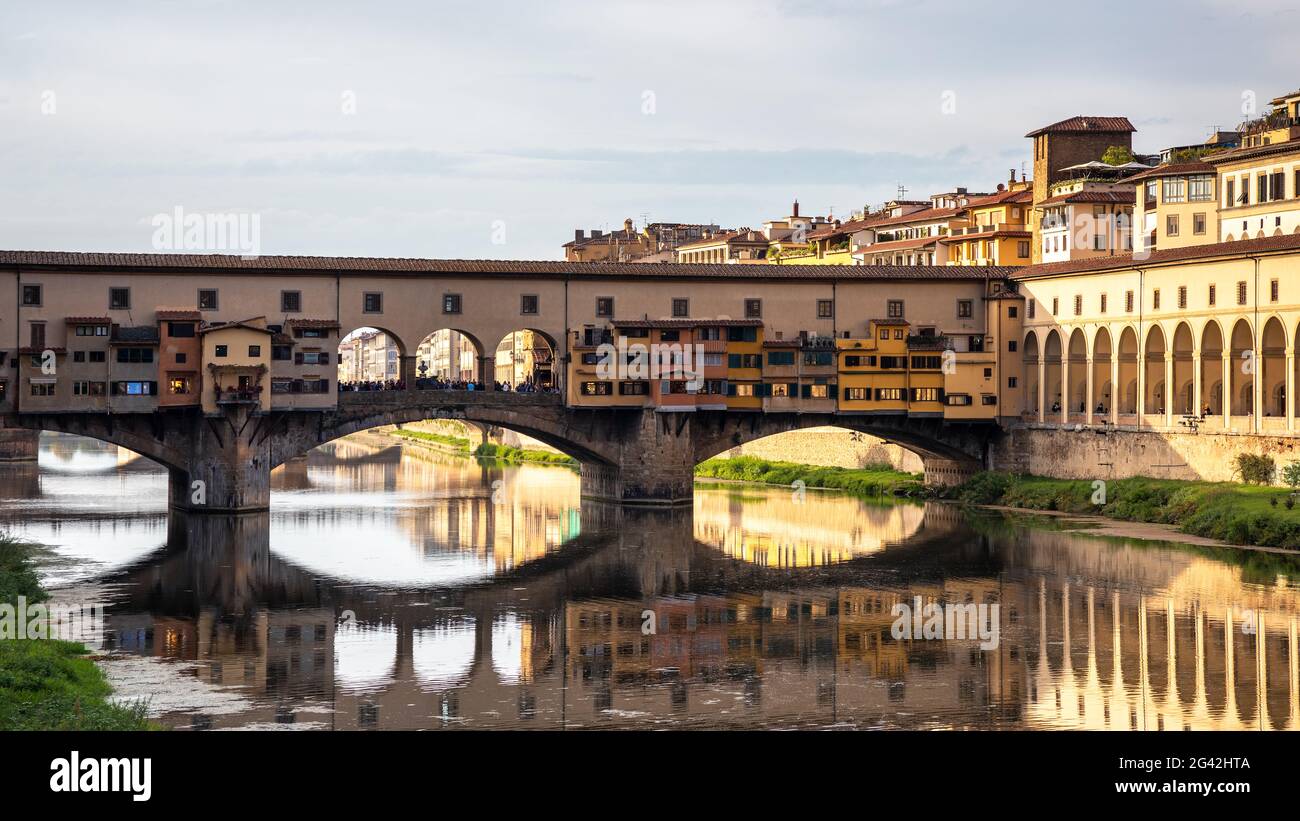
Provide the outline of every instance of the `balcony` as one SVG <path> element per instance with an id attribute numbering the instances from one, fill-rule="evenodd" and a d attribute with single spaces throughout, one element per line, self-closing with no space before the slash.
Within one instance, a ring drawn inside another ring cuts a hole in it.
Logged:
<path id="1" fill-rule="evenodd" d="M 259 383 L 251 386 L 223 388 L 219 386 L 214 387 L 215 400 L 218 405 L 260 404 L 262 399 L 262 387 Z"/>

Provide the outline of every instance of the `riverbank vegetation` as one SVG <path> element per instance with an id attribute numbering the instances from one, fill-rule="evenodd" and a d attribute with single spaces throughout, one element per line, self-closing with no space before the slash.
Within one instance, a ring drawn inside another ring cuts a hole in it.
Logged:
<path id="1" fill-rule="evenodd" d="M 1101 515 L 1120 520 L 1173 525 L 1185 533 L 1242 545 L 1255 545 L 1300 550 L 1300 508 L 1290 490 L 1265 485 L 1138 478 L 1107 480 L 1103 487 L 1090 480 L 1071 480 L 985 471 L 958 487 L 946 490 L 944 496 L 972 504 L 999 505 L 1025 509 Z"/>
<path id="2" fill-rule="evenodd" d="M 80 643 L 46 639 L 0 638 L 0 730 L 138 730 L 151 728 L 143 703 L 125 706 L 109 702 L 111 688 L 100 669 L 87 656 L 88 650 Z M 32 566 L 32 547 L 0 534 L 0 602 L 14 608 L 21 595 L 29 606 L 44 601 L 49 597 L 41 587 Z"/>
<path id="3" fill-rule="evenodd" d="M 434 433 L 420 430 L 394 429 L 390 433 L 395 436 L 409 440 L 429 444 L 441 446 L 447 449 L 467 454 L 471 452 L 470 439 L 444 434 Z"/>
<path id="4" fill-rule="evenodd" d="M 509 462 L 523 462 L 547 464 L 574 467 L 578 465 L 578 461 L 565 454 L 556 452 L 519 448 L 511 446 L 488 443 L 480 444 L 472 453 L 479 458 L 486 458 Z"/>
<path id="5" fill-rule="evenodd" d="M 924 489 L 922 475 L 897 471 L 887 464 L 866 466 L 858 469 L 818 466 L 766 460 L 754 457 L 743 456 L 729 459 L 710 459 L 695 466 L 696 477 L 752 482 L 790 487 L 801 480 L 808 489 L 834 489 L 862 495 L 883 495 L 912 496 L 921 495 Z"/>

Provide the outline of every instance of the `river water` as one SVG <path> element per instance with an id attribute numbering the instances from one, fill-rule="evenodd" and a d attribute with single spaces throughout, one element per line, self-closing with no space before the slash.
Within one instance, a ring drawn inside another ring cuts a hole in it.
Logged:
<path id="1" fill-rule="evenodd" d="M 1299 562 L 1278 555 L 1088 535 L 1070 522 L 965 511 L 943 503 L 885 503 L 834 493 L 726 484 L 698 485 L 693 510 L 634 511 L 581 501 L 577 472 L 561 467 L 481 463 L 373 432 L 338 441 L 276 471 L 269 517 L 168 517 L 165 471 L 145 460 L 95 441 L 45 434 L 38 464 L 0 466 L 0 529 L 46 546 L 40 572 L 59 601 L 104 605 L 103 630 L 88 636 L 120 699 L 145 699 L 154 719 L 179 729 L 727 728 L 1294 729 L 1300 726 Z M 897 616 L 897 604 L 966 613 L 944 625 Z"/>

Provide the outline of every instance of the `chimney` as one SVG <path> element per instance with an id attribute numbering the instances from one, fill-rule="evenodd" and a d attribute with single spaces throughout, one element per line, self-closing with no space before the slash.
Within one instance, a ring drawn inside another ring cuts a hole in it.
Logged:
<path id="1" fill-rule="evenodd" d="M 584 239 L 585 233 L 583 229 L 575 229 L 575 241 L 579 241 Z"/>
<path id="2" fill-rule="evenodd" d="M 627 234 L 631 234 L 633 231 L 633 226 L 634 224 L 632 218 L 626 218 L 624 224 L 624 229 Z"/>
<path id="3" fill-rule="evenodd" d="M 1016 176 L 1015 169 L 1014 167 L 1010 169 L 1009 183 L 1014 184 L 1016 181 Z"/>
<path id="4" fill-rule="evenodd" d="M 600 229 L 591 229 L 591 238 L 596 239 L 603 237 L 603 231 Z"/>
<path id="5" fill-rule="evenodd" d="M 792 212 L 792 216 L 797 217 L 799 216 L 799 204 L 797 199 L 793 201 Z"/>

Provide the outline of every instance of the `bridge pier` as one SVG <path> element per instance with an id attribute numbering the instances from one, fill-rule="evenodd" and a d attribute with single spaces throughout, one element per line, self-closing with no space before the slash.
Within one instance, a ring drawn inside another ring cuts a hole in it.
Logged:
<path id="1" fill-rule="evenodd" d="M 34 461 L 38 459 L 40 431 L 15 428 L 0 428 L 0 462 L 13 462 Z"/>
<path id="2" fill-rule="evenodd" d="M 585 498 L 612 501 L 630 505 L 666 505 L 687 504 L 692 501 L 696 449 L 692 434 L 692 415 L 661 413 L 650 410 L 642 410 L 624 418 L 624 423 L 612 437 L 617 444 L 616 462 L 583 461 L 581 468 L 581 493 Z"/>
<path id="3" fill-rule="evenodd" d="M 263 512 L 269 510 L 270 492 L 270 472 L 274 463 L 269 428 L 274 427 L 274 416 L 259 414 L 255 404 L 222 406 L 219 417 L 193 413 L 183 465 L 169 467 L 169 502 L 171 507 L 193 513 L 213 513 L 222 514 Z"/>

